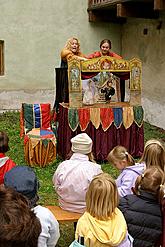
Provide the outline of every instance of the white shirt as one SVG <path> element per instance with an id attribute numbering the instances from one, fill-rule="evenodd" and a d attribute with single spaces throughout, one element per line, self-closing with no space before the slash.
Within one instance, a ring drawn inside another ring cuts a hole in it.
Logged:
<path id="1" fill-rule="evenodd" d="M 36 215 L 39 219 L 41 224 L 42 231 L 40 234 L 38 241 L 38 247 L 55 247 L 60 236 L 59 228 L 59 224 L 52 213 L 48 208 L 37 205 L 39 206 L 34 207 L 33 210 Z"/>
<path id="2" fill-rule="evenodd" d="M 78 153 L 74 153 L 70 159 L 71 160 L 66 160 L 61 163 L 58 167 L 53 177 L 53 183 L 55 187 L 57 193 L 59 197 L 59 202 L 61 207 L 65 210 L 81 213 L 85 211 L 86 206 L 85 199 L 86 192 L 90 183 L 94 176 L 99 174 L 102 173 L 101 166 L 95 163 L 89 161 L 88 155 Z"/>

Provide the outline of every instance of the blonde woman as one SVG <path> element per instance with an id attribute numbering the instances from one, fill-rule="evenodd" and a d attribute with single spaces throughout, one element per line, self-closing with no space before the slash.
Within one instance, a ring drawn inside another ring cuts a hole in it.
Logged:
<path id="1" fill-rule="evenodd" d="M 67 40 L 65 47 L 62 49 L 61 54 L 61 67 L 63 68 L 67 68 L 67 61 L 72 58 L 76 58 L 80 60 L 86 60 L 85 57 L 86 56 L 82 54 L 80 50 L 80 43 L 78 39 L 74 37 L 71 37 L 71 38 Z"/>
<path id="2" fill-rule="evenodd" d="M 76 231 L 76 241 L 80 237 L 84 237 L 84 245 L 87 247 L 119 246 L 126 247 L 133 246 L 127 233 L 127 227 L 126 222 L 122 213 L 117 207 L 118 206 L 119 198 L 117 189 L 115 181 L 111 177 L 108 173 L 103 173 L 96 176 L 92 181 L 87 191 L 86 196 L 86 212 L 81 217 L 78 221 Z"/>
<path id="3" fill-rule="evenodd" d="M 145 167 L 144 163 L 139 164 L 135 162 L 133 158 L 128 152 L 126 148 L 122 146 L 117 146 L 113 148 L 108 155 L 107 160 L 111 163 L 120 171 L 120 174 L 116 180 L 116 182 L 118 189 L 119 195 L 122 197 L 128 194 L 132 194 L 132 187 L 134 187 L 135 183 L 137 177 L 142 174 L 145 168 Z"/>

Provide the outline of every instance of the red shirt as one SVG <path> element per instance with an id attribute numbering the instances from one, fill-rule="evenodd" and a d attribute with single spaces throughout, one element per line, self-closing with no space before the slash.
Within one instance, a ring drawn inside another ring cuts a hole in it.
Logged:
<path id="1" fill-rule="evenodd" d="M 5 154 L 1 153 L 0 154 L 0 184 L 3 184 L 4 183 L 4 179 L 5 173 L 12 169 L 15 165 L 16 167 L 16 165 L 12 160 L 5 156 Z"/>
<path id="2" fill-rule="evenodd" d="M 88 60 L 89 59 L 100 57 L 102 56 L 102 53 L 99 51 L 97 51 L 87 56 Z M 117 54 L 113 52 L 110 52 L 106 55 L 109 56 L 114 57 L 118 59 L 122 59 L 122 57 Z"/>

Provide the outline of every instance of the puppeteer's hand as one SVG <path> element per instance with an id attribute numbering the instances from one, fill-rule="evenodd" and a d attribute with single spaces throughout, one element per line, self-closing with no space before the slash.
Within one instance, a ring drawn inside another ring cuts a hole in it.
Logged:
<path id="1" fill-rule="evenodd" d="M 84 62 L 85 61 L 89 60 L 87 58 L 83 58 Z"/>
<path id="2" fill-rule="evenodd" d="M 88 59 L 84 57 L 80 57 L 78 58 L 82 61 L 84 61 L 88 60 Z"/>

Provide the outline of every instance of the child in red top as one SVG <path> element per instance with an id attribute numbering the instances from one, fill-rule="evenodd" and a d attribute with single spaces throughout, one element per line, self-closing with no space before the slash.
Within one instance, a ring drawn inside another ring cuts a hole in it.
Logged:
<path id="1" fill-rule="evenodd" d="M 6 133 L 2 131 L 0 131 L 0 184 L 3 184 L 4 180 L 4 176 L 6 172 L 13 168 L 15 166 L 17 165 L 9 158 L 10 157 L 5 156 L 5 153 L 9 150 L 9 146 L 8 145 L 9 139 Z"/>

